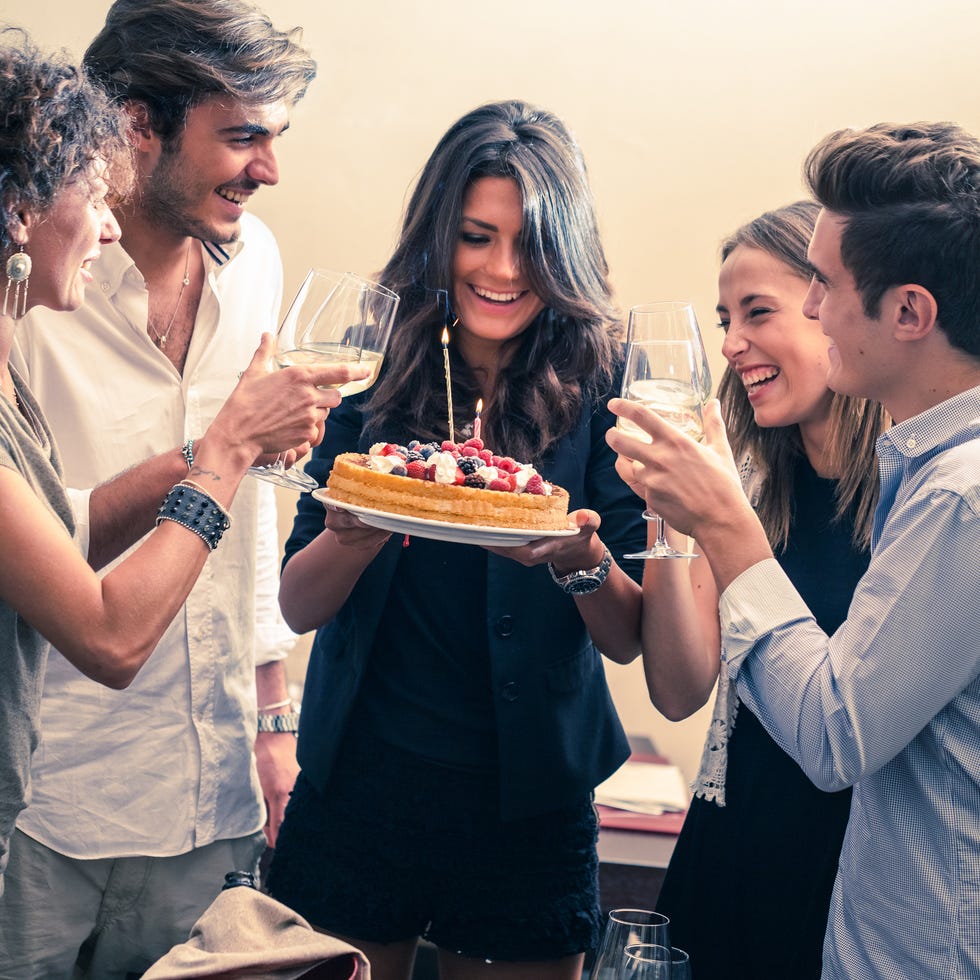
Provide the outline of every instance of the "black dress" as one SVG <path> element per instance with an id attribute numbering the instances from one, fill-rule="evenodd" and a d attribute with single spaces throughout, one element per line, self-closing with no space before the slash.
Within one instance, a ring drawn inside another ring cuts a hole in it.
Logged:
<path id="1" fill-rule="evenodd" d="M 754 715 L 741 702 L 729 741 L 724 808 L 701 797 L 694 797 L 671 860 L 656 908 L 671 919 L 671 943 L 688 951 L 695 980 L 817 980 L 821 972 L 821 953 L 831 894 L 850 805 L 850 789 L 830 794 L 818 790 L 769 736 Z M 852 547 L 850 520 L 833 524 L 835 481 L 819 478 L 805 458 L 800 459 L 794 478 L 794 515 L 788 548 L 776 557 L 826 633 L 831 634 L 844 621 L 855 586 L 866 569 L 870 555 Z"/>

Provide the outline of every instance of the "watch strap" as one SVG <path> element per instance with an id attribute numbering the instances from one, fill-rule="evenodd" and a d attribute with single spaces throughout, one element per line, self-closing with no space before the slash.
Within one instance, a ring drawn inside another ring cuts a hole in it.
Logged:
<path id="1" fill-rule="evenodd" d="M 258 714 L 257 730 L 260 733 L 294 733 L 298 732 L 300 714 L 299 710 L 273 714 Z"/>
<path id="2" fill-rule="evenodd" d="M 607 546 L 599 565 L 591 569 L 573 571 L 564 575 L 559 575 L 550 561 L 547 568 L 556 585 L 568 594 L 577 595 L 583 595 L 588 594 L 596 590 L 604 583 L 612 564 L 612 556 Z"/>

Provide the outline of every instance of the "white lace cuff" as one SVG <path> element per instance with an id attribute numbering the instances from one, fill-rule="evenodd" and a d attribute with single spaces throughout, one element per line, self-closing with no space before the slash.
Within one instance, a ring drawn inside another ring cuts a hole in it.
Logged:
<path id="1" fill-rule="evenodd" d="M 715 704 L 703 751 L 699 772 L 692 786 L 694 794 L 722 806 L 726 805 L 725 792 L 728 742 L 735 723 L 738 701 L 736 690 L 729 680 L 724 664 L 720 668 Z"/>

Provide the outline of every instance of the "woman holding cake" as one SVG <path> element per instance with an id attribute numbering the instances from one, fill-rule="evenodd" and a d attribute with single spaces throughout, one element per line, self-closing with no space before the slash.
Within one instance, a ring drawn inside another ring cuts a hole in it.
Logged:
<path id="1" fill-rule="evenodd" d="M 693 800 L 659 897 L 658 910 L 670 916 L 671 940 L 688 951 L 697 980 L 819 979 L 827 914 L 850 803 L 850 790 L 827 794 L 817 789 L 741 704 L 719 661 L 718 595 L 706 560 L 691 562 L 690 573 L 671 562 L 649 562 L 644 580 L 644 662 L 651 700 L 670 719 L 685 718 L 704 704 L 718 679 L 717 700 Z M 722 411 L 745 487 L 781 564 L 825 631 L 833 632 L 844 619 L 856 584 L 867 566 L 878 479 L 874 443 L 889 421 L 878 404 L 833 393 L 826 387 L 828 337 L 801 312 L 811 274 L 806 252 L 819 206 L 800 201 L 752 220 L 723 242 L 718 306 L 728 367 L 719 390 Z M 617 468 L 644 497 L 644 449 L 618 432 L 611 438 L 624 454 Z M 763 949 L 766 957 L 732 957 L 732 951 Z"/>
<path id="2" fill-rule="evenodd" d="M 341 453 L 402 453 L 406 468 L 430 466 L 435 451 L 460 483 L 491 495 L 541 487 L 553 484 L 569 492 L 573 536 L 541 538 L 518 548 L 491 548 L 388 534 L 303 496 L 287 547 L 280 596 L 283 613 L 294 630 L 318 629 L 305 686 L 298 755 L 302 769 L 282 826 L 269 879 L 270 890 L 319 928 L 351 939 L 368 954 L 375 980 L 406 980 L 420 935 L 436 944 L 443 977 L 576 978 L 600 930 L 593 788 L 625 760 L 629 749 L 606 688 L 601 655 L 626 663 L 639 655 L 640 568 L 619 558 L 645 542 L 645 525 L 604 438 L 614 419 L 604 406 L 617 387 L 622 340 L 581 153 L 562 123 L 550 113 L 518 101 L 476 108 L 451 126 L 424 167 L 407 209 L 400 241 L 379 279 L 403 298 L 388 355 L 376 389 L 348 399 L 329 419 L 324 439 L 307 469 L 324 482 Z M 448 326 L 456 447 L 449 447 L 448 403 L 441 336 Z M 475 407 L 482 398 L 482 440 L 468 440 Z"/>

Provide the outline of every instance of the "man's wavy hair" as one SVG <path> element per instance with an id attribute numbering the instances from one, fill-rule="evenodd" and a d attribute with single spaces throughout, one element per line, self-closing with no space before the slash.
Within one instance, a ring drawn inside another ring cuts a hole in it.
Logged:
<path id="1" fill-rule="evenodd" d="M 962 128 L 949 122 L 898 125 L 883 123 L 861 130 L 843 129 L 829 135 L 812 150 L 804 165 L 804 177 L 820 205 L 846 220 L 841 243 L 842 264 L 852 273 L 867 316 L 877 319 L 883 294 L 891 287 L 910 282 L 927 288 L 937 301 L 939 323 L 951 345 L 975 357 L 980 356 L 980 141 Z"/>
<path id="2" fill-rule="evenodd" d="M 63 53 L 43 55 L 22 29 L 8 28 L 0 31 L 0 209 L 0 252 L 5 254 L 13 244 L 11 236 L 14 217 L 22 211 L 42 218 L 68 183 L 93 177 L 95 165 L 107 164 L 104 176 L 115 199 L 124 196 L 132 186 L 133 162 L 127 135 L 128 117 Z"/>
<path id="3" fill-rule="evenodd" d="M 179 137 L 189 109 L 209 98 L 224 95 L 251 107 L 279 102 L 294 105 L 303 95 L 316 74 L 316 64 L 306 49 L 300 46 L 301 28 L 279 32 L 261 10 L 243 0 L 116 0 L 109 10 L 104 27 L 88 47 L 82 64 L 119 102 L 141 102 L 147 106 L 152 127 L 165 143 Z"/>

